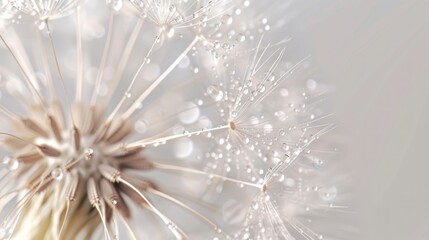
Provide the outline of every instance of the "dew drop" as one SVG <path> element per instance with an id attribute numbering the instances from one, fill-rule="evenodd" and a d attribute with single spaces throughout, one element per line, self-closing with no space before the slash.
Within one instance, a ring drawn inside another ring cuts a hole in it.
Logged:
<path id="1" fill-rule="evenodd" d="M 283 97 L 288 97 L 289 95 L 289 91 L 287 90 L 289 89 L 283 88 L 281 89 L 280 90 L 280 95 Z"/>
<path id="2" fill-rule="evenodd" d="M 92 159 L 94 154 L 94 150 L 92 148 L 88 148 L 87 150 L 86 148 L 84 155 L 85 153 L 85 160 L 89 161 L 90 160 Z"/>
<path id="3" fill-rule="evenodd" d="M 247 231 L 245 234 L 244 232 L 243 239 L 246 240 L 250 238 L 250 235 Z"/>
<path id="4" fill-rule="evenodd" d="M 7 156 L 3 158 L 2 163 L 6 168 L 8 170 L 12 171 L 16 170 L 19 166 L 19 164 L 18 160 L 12 157 L 8 156 Z"/>
<path id="5" fill-rule="evenodd" d="M 37 23 L 36 21 L 37 28 L 40 30 L 44 30 L 46 27 L 46 22 L 44 21 L 38 21 Z"/>
<path id="6" fill-rule="evenodd" d="M 62 169 L 60 168 L 55 168 L 51 173 L 51 175 L 54 179 L 58 181 L 63 179 L 64 174 Z"/>
<path id="7" fill-rule="evenodd" d="M 236 38 L 237 41 L 240 42 L 244 42 L 246 40 L 246 36 L 244 34 L 240 33 L 239 33 Z"/>
<path id="8" fill-rule="evenodd" d="M 278 180 L 279 182 L 283 182 L 285 179 L 285 178 L 284 174 L 279 174 L 278 176 Z"/>
<path id="9" fill-rule="evenodd" d="M 258 202 L 252 202 L 251 206 L 253 210 L 257 210 L 259 207 L 259 206 Z"/>
<path id="10" fill-rule="evenodd" d="M 338 192 L 336 187 L 334 186 L 330 186 L 332 187 L 326 187 L 320 188 L 318 192 L 321 199 L 323 199 L 325 201 L 330 201 L 336 198 Z"/>
<path id="11" fill-rule="evenodd" d="M 173 28 L 168 28 L 164 31 L 166 31 L 167 35 L 168 38 L 172 38 L 173 37 L 175 33 L 175 29 Z"/>
<path id="12" fill-rule="evenodd" d="M 110 5 L 114 11 L 118 11 L 122 8 L 123 4 L 122 0 L 112 0 L 111 2 L 110 0 Z"/>
<path id="13" fill-rule="evenodd" d="M 232 24 L 233 20 L 232 16 L 228 14 L 226 14 L 222 16 L 221 19 L 222 24 L 227 25 L 228 25 Z"/>
<path id="14" fill-rule="evenodd" d="M 260 93 L 261 93 L 265 92 L 266 89 L 264 84 L 261 83 L 257 85 L 257 88 Z"/>
<path id="15" fill-rule="evenodd" d="M 143 120 L 140 120 L 136 122 L 134 127 L 137 132 L 139 133 L 143 133 L 147 131 L 148 130 L 148 126 L 147 122 Z"/>
<path id="16" fill-rule="evenodd" d="M 183 111 L 179 114 L 179 119 L 180 119 L 182 123 L 189 124 L 191 124 L 197 121 L 200 115 L 200 110 L 198 106 L 194 103 L 190 102 L 186 103 L 182 106 Z"/>
<path id="17" fill-rule="evenodd" d="M 214 85 L 212 85 L 207 88 L 207 93 L 213 100 L 217 101 L 221 101 L 223 99 L 224 95 L 223 93 L 218 86 Z"/>
<path id="18" fill-rule="evenodd" d="M 306 83 L 307 88 L 310 90 L 315 90 L 317 87 L 318 83 L 313 79 L 309 79 Z"/>
<path id="19" fill-rule="evenodd" d="M 188 157 L 192 154 L 194 150 L 194 146 L 193 142 L 189 139 L 184 139 L 181 141 L 179 141 L 175 143 L 174 148 L 174 155 L 178 158 L 183 158 L 181 159 Z"/>

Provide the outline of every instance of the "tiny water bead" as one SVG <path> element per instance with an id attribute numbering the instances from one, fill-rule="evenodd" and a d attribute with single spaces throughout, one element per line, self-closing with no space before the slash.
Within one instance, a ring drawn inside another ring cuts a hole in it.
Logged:
<path id="1" fill-rule="evenodd" d="M 218 102 L 222 100 L 224 96 L 224 94 L 220 87 L 215 85 L 212 85 L 207 88 L 207 94 L 214 100 Z"/>
<path id="2" fill-rule="evenodd" d="M 326 187 L 320 188 L 318 192 L 321 199 L 323 199 L 325 201 L 331 201 L 335 199 L 337 195 L 338 191 L 336 187 L 334 186 L 330 186 L 332 187 Z"/>
<path id="3" fill-rule="evenodd" d="M 85 160 L 89 161 L 92 160 L 94 153 L 94 149 L 92 148 L 87 148 L 84 153 Z"/>
<path id="4" fill-rule="evenodd" d="M 221 20 L 222 24 L 227 25 L 228 25 L 232 24 L 233 20 L 233 17 L 231 15 L 225 14 L 227 15 L 223 15 L 221 18 Z"/>
<path id="5" fill-rule="evenodd" d="M 123 6 L 123 1 L 121 0 L 108 0 L 108 3 L 111 8 L 115 11 L 117 12 L 120 11 Z"/>
<path id="6" fill-rule="evenodd" d="M 19 165 L 19 161 L 15 158 L 10 156 L 5 156 L 1 162 L 4 167 L 8 170 L 10 171 L 14 171 L 14 170 L 18 169 Z"/>
<path id="7" fill-rule="evenodd" d="M 51 172 L 51 175 L 55 180 L 59 180 L 58 181 L 63 179 L 64 173 L 62 169 L 60 168 L 56 168 Z"/>
<path id="8" fill-rule="evenodd" d="M 246 40 L 246 36 L 244 34 L 240 33 L 239 33 L 236 38 L 237 41 L 240 42 L 244 42 Z"/>

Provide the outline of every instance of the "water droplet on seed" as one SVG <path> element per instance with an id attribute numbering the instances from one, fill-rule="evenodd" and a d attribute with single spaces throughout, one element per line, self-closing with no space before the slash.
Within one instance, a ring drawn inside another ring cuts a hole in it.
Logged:
<path id="1" fill-rule="evenodd" d="M 60 168 L 55 168 L 51 173 L 51 175 L 54 179 L 58 181 L 63 179 L 64 174 L 62 169 Z"/>
<path id="2" fill-rule="evenodd" d="M 19 166 L 19 164 L 18 160 L 12 157 L 8 156 L 7 156 L 3 158 L 2 163 L 6 168 L 7 169 L 11 171 L 12 171 L 16 170 Z"/>
<path id="3" fill-rule="evenodd" d="M 221 101 L 223 99 L 224 95 L 223 93 L 218 86 L 212 85 L 207 88 L 207 93 L 213 100 L 217 101 Z"/>
<path id="4" fill-rule="evenodd" d="M 233 24 L 232 23 L 233 19 L 231 15 L 226 14 L 222 16 L 221 19 L 222 24 L 227 25 Z"/>

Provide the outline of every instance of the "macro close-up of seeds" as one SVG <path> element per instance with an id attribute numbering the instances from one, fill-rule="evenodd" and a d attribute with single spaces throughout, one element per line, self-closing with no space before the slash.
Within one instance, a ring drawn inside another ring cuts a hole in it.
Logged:
<path id="1" fill-rule="evenodd" d="M 109 239 L 147 239 L 278 240 L 369 239 L 357 236 L 365 222 L 359 226 L 353 218 L 373 219 L 365 210 L 376 204 L 355 196 L 361 185 L 371 185 L 363 173 L 370 169 L 376 174 L 377 165 L 369 165 L 371 157 L 350 161 L 360 153 L 370 153 L 371 148 L 361 149 L 366 128 L 358 128 L 365 114 L 358 115 L 359 108 L 348 107 L 353 101 L 347 91 L 360 82 L 349 66 L 359 67 L 358 60 L 345 42 L 335 42 L 345 36 L 367 36 L 365 21 L 350 35 L 337 19 L 347 18 L 348 14 L 338 15 L 349 6 L 344 3 L 330 4 L 319 1 L 252 0 L 0 0 L 0 234 L 0 239 Z M 342 119 L 358 122 L 353 129 Z M 367 41 L 368 46 L 377 42 L 375 38 Z M 349 145 L 353 138 L 360 142 Z"/>

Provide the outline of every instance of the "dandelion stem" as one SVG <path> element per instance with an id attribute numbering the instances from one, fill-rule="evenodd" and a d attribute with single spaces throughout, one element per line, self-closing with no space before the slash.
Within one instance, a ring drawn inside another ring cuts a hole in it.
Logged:
<path id="1" fill-rule="evenodd" d="M 153 162 L 153 166 L 158 169 L 170 170 L 174 171 L 178 171 L 196 174 L 199 175 L 204 175 L 209 177 L 210 178 L 215 178 L 227 181 L 241 184 L 259 189 L 263 189 L 263 185 L 259 184 L 252 183 L 240 180 L 227 177 L 215 174 L 211 174 L 206 172 L 194 169 L 178 166 L 166 164 L 154 163 Z"/>
<path id="2" fill-rule="evenodd" d="M 122 116 L 122 118 L 126 119 L 130 117 L 139 107 L 141 103 L 142 102 L 146 99 L 161 82 L 170 74 L 181 61 L 191 50 L 199 40 L 199 38 L 197 35 L 194 39 L 188 46 L 176 59 L 149 87 L 149 88 L 140 95 L 131 106 Z"/>
<path id="3" fill-rule="evenodd" d="M 30 87 L 30 89 L 33 94 L 40 103 L 42 105 L 46 108 L 46 105 L 43 99 L 43 98 L 38 91 L 32 80 L 32 79 L 24 67 L 23 63 L 22 63 L 17 54 L 11 47 L 7 41 L 6 41 L 2 35 L 3 34 L 0 34 L 0 38 L 6 47 L 13 57 L 23 73 L 27 82 L 27 83 Z"/>
<path id="4" fill-rule="evenodd" d="M 148 191 L 152 193 L 168 200 L 180 206 L 194 214 L 196 216 L 204 221 L 210 225 L 216 230 L 218 229 L 218 226 L 206 217 L 201 214 L 187 205 L 180 201 L 169 195 L 152 188 L 149 188 Z"/>
<path id="5" fill-rule="evenodd" d="M 99 214 L 102 221 L 102 223 L 104 227 L 105 231 L 104 230 L 107 239 L 110 240 L 111 240 L 110 234 L 108 229 L 106 221 L 105 216 L 102 212 L 100 208 L 100 205 L 99 204 L 95 204 L 95 206 L 94 206 L 96 209 L 98 213 Z"/>
<path id="6" fill-rule="evenodd" d="M 142 28 L 144 21 L 140 17 L 136 24 L 128 41 L 119 61 L 118 66 L 116 69 L 114 77 L 112 81 L 112 88 L 111 86 L 112 91 L 110 91 L 109 96 L 107 99 L 111 99 L 110 95 L 111 96 L 119 83 L 122 75 L 123 75 L 124 71 L 136 42 L 137 39 Z M 108 102 L 110 101 L 105 101 Z"/>
<path id="7" fill-rule="evenodd" d="M 58 238 L 61 239 L 61 236 L 66 222 L 68 217 L 70 205 L 70 202 L 71 201 L 67 200 L 66 205 L 66 210 L 64 218 L 61 224 L 61 226 L 58 234 Z"/>
<path id="8" fill-rule="evenodd" d="M 195 135 L 199 135 L 203 133 L 211 132 L 216 131 L 227 129 L 231 126 L 227 125 L 223 125 L 218 127 L 191 132 L 186 132 L 169 136 L 153 139 L 146 139 L 127 145 L 127 147 L 135 147 L 140 146 L 144 147 L 151 144 L 162 143 L 164 143 L 168 141 L 184 137 L 190 137 Z"/>
<path id="9" fill-rule="evenodd" d="M 91 105 L 95 105 L 98 97 L 104 72 L 105 67 L 107 60 L 108 53 L 110 48 L 112 36 L 114 13 L 112 10 L 109 17 L 108 30 L 107 35 L 103 51 L 101 60 L 96 79 L 91 101 Z"/>
<path id="10" fill-rule="evenodd" d="M 37 36 L 38 43 L 40 47 L 40 53 L 42 61 L 44 71 L 46 76 L 45 76 L 49 85 L 48 88 L 49 88 L 49 92 L 51 99 L 55 99 L 56 95 L 55 94 L 55 89 L 50 69 L 49 64 L 48 58 L 46 52 L 46 46 L 43 44 L 42 39 L 42 35 L 40 30 L 39 29 L 35 29 Z"/>
<path id="11" fill-rule="evenodd" d="M 76 25 L 77 25 L 76 35 L 77 49 L 77 71 L 76 90 L 76 94 L 75 98 L 77 102 L 81 102 L 82 100 L 83 79 L 83 60 L 84 62 L 83 56 L 82 35 L 81 16 L 80 12 L 80 8 L 76 8 L 76 15 L 77 21 Z"/>
<path id="12" fill-rule="evenodd" d="M 65 96 L 65 101 L 70 110 L 70 115 L 72 122 L 74 126 L 76 125 L 75 122 L 73 115 L 73 113 L 70 101 L 70 97 L 66 88 L 64 80 L 61 69 L 59 63 L 55 46 L 53 39 L 51 30 L 50 29 L 48 19 L 46 19 L 45 22 L 48 34 L 54 57 L 55 63 L 58 73 L 60 77 L 61 86 L 62 86 Z"/>
<path id="13" fill-rule="evenodd" d="M 107 119 L 107 122 L 113 121 L 112 120 L 122 106 L 123 104 L 129 97 L 130 92 L 136 81 L 138 76 L 146 63 L 147 63 L 147 60 L 152 52 L 156 43 L 158 42 L 159 38 L 159 36 L 157 36 L 153 42 L 143 61 L 135 74 L 125 93 L 113 111 Z"/>
<path id="14" fill-rule="evenodd" d="M 173 222 L 167 217 L 160 212 L 147 198 L 147 197 L 142 194 L 137 188 L 125 180 L 120 177 L 118 177 L 117 181 L 124 184 L 138 194 L 148 205 L 161 220 L 168 226 L 170 230 L 176 238 L 177 239 L 183 239 L 185 235 L 182 230 L 178 229 L 176 226 L 172 227 Z"/>
<path id="15" fill-rule="evenodd" d="M 120 219 L 121 219 L 124 224 L 124 225 L 127 230 L 129 234 L 131 239 L 133 240 L 137 240 L 137 237 L 136 237 L 134 232 L 128 221 L 121 214 L 118 214 Z"/>

